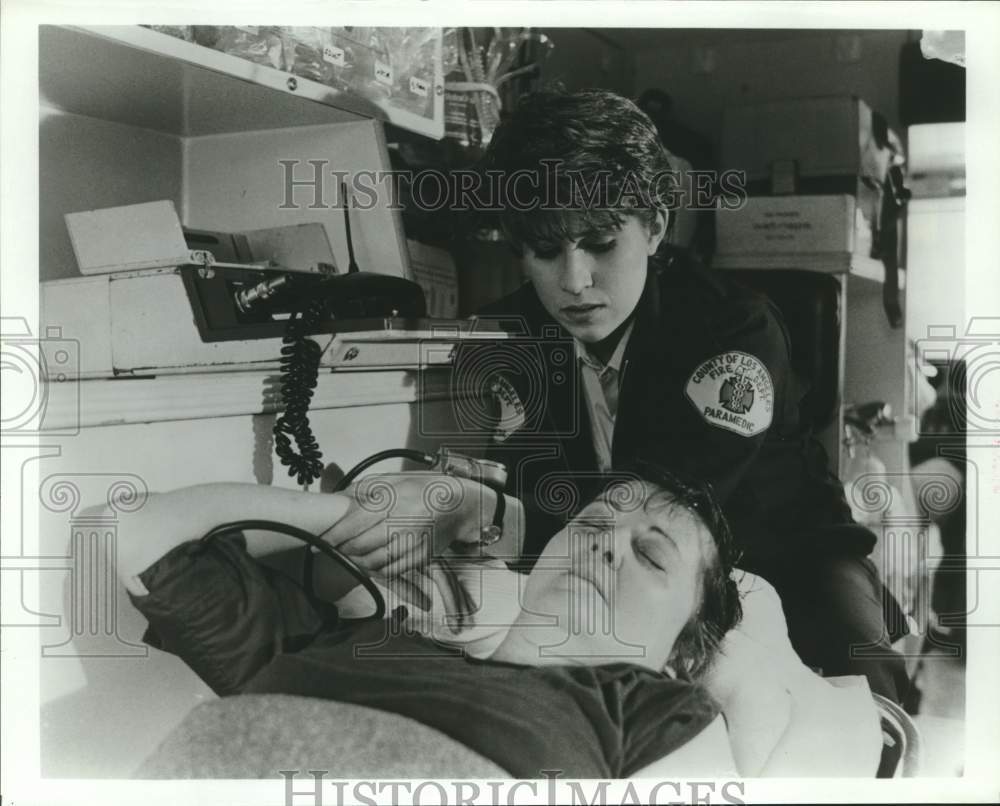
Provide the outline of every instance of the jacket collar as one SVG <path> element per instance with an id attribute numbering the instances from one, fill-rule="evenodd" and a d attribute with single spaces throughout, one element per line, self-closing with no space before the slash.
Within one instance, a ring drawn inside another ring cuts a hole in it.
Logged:
<path id="1" fill-rule="evenodd" d="M 575 352 L 577 359 L 586 364 L 600 375 L 604 370 L 609 369 L 620 372 L 623 366 L 625 353 L 634 327 L 634 318 L 622 334 L 616 347 L 607 363 L 603 364 L 589 352 L 585 344 L 574 338 Z"/>

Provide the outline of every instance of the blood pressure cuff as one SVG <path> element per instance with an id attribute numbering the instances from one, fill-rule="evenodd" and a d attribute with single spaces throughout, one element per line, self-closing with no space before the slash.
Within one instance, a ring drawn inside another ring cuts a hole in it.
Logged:
<path id="1" fill-rule="evenodd" d="M 138 576 L 149 592 L 145 596 L 129 595 L 132 602 L 150 623 L 142 639 L 149 645 L 178 656 L 220 696 L 238 693 L 248 681 L 277 655 L 298 650 L 312 641 L 318 632 L 336 619 L 336 608 L 329 604 L 327 612 L 317 612 L 307 599 L 303 590 L 290 578 L 255 561 L 246 551 L 246 543 L 241 533 L 232 533 L 207 541 L 191 541 L 175 547 Z"/>

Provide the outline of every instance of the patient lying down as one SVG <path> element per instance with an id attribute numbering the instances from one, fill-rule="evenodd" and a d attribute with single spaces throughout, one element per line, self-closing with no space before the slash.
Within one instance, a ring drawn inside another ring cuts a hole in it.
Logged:
<path id="1" fill-rule="evenodd" d="M 867 693 L 834 688 L 800 664 L 773 616 L 778 606 L 771 590 L 759 580 L 743 586 L 747 617 L 740 629 L 741 595 L 734 579 L 729 528 L 708 494 L 647 465 L 609 482 L 603 493 L 552 539 L 528 577 L 506 571 L 502 563 L 467 557 L 437 561 L 433 575 L 441 594 L 428 613 L 398 609 L 389 620 L 346 620 L 347 609 L 311 603 L 294 583 L 253 559 L 280 544 L 258 534 L 234 535 L 205 543 L 196 539 L 237 512 L 271 510 L 273 519 L 314 525 L 308 507 L 340 508 L 326 524 L 347 512 L 348 499 L 237 485 L 190 488 L 154 497 L 119 529 L 127 549 L 120 565 L 134 603 L 149 621 L 148 642 L 181 657 L 220 696 L 277 692 L 367 706 L 414 719 L 455 739 L 518 778 L 537 778 L 554 769 L 566 778 L 716 775 L 874 775 L 880 748 L 878 721 Z"/>

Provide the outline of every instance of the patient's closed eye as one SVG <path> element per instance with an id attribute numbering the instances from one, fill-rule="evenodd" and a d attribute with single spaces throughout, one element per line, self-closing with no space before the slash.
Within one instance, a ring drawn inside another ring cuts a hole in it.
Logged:
<path id="1" fill-rule="evenodd" d="M 653 528 L 637 536 L 633 542 L 633 547 L 637 555 L 658 570 L 665 572 L 676 562 L 673 555 L 676 550 L 672 540 L 661 529 Z"/>
<path id="2" fill-rule="evenodd" d="M 656 570 L 660 572 L 665 572 L 666 568 L 662 565 L 660 560 L 656 559 L 655 553 L 650 551 L 646 548 L 639 546 L 636 551 L 637 554 L 643 563 L 653 567 Z"/>

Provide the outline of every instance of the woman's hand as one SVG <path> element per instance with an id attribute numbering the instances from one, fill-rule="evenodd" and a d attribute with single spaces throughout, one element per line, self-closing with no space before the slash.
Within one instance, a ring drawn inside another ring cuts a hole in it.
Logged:
<path id="1" fill-rule="evenodd" d="M 440 603 L 441 610 L 437 615 L 442 621 L 441 626 L 447 626 L 454 636 L 475 623 L 473 618 L 480 604 L 473 596 L 460 570 L 455 568 L 444 555 L 434 559 L 425 567 L 404 572 L 394 577 L 383 580 L 388 589 L 403 601 L 416 606 L 423 611 L 431 611 L 436 598 Z"/>
<path id="2" fill-rule="evenodd" d="M 390 579 L 410 571 L 427 571 L 433 559 L 441 556 L 445 549 L 478 555 L 482 527 L 491 523 L 497 494 L 477 482 L 437 473 L 416 472 L 367 476 L 345 491 L 351 499 L 346 514 L 321 536 L 369 572 Z"/>

